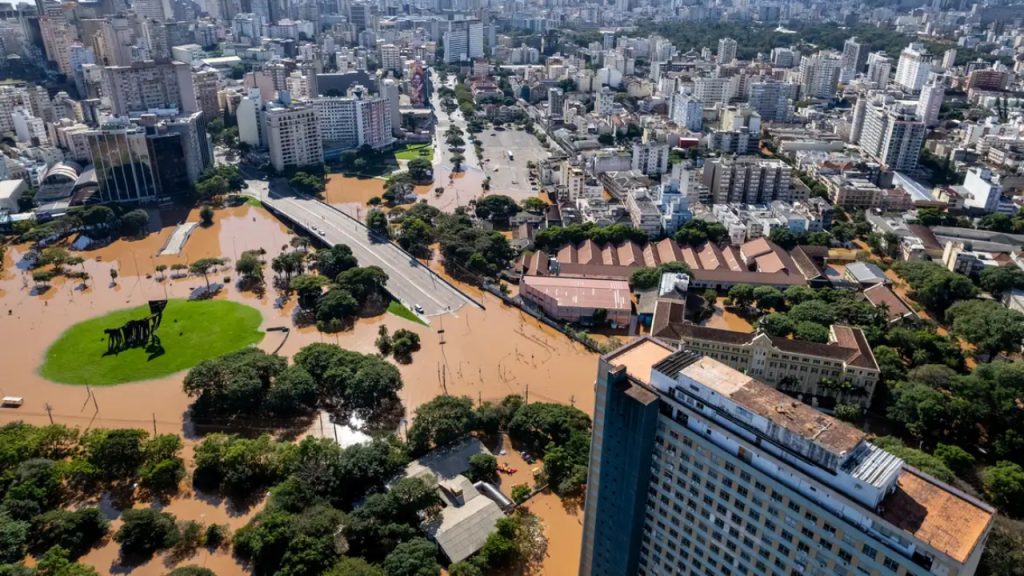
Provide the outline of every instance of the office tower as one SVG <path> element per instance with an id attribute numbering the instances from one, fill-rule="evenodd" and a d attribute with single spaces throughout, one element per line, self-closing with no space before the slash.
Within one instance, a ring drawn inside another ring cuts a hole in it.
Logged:
<path id="1" fill-rule="evenodd" d="M 840 73 L 841 60 L 828 54 L 820 52 L 813 56 L 806 56 L 801 59 L 799 73 L 801 91 L 800 98 L 805 99 L 814 98 L 829 99 L 835 95 Z"/>
<path id="2" fill-rule="evenodd" d="M 704 109 L 703 102 L 691 94 L 675 93 L 672 99 L 672 109 L 671 120 L 681 126 L 693 132 L 700 132 L 703 127 L 703 115 Z"/>
<path id="3" fill-rule="evenodd" d="M 370 4 L 362 2 L 350 2 L 348 14 L 349 22 L 355 29 L 355 32 L 358 33 L 370 27 L 372 16 L 372 8 Z"/>
<path id="4" fill-rule="evenodd" d="M 800 52 L 791 48 L 773 48 L 771 52 L 771 62 L 774 67 L 785 68 L 791 68 L 798 64 L 800 60 Z"/>
<path id="5" fill-rule="evenodd" d="M 994 517 L 992 507 L 905 464 L 903 460 L 871 443 L 867 435 L 719 362 L 687 350 L 678 351 L 649 338 L 641 338 L 601 358 L 599 363 L 579 575 L 584 576 L 775 574 L 833 575 L 886 574 L 965 576 L 975 573 Z"/>
<path id="6" fill-rule="evenodd" d="M 194 84 L 199 106 L 204 120 L 208 122 L 221 116 L 221 113 L 218 94 L 220 89 L 219 76 L 217 72 L 213 70 L 202 70 L 194 73 Z"/>
<path id="7" fill-rule="evenodd" d="M 956 48 L 950 48 L 945 51 L 943 56 L 942 65 L 943 69 L 948 71 L 955 67 L 958 54 Z"/>
<path id="8" fill-rule="evenodd" d="M 927 130 L 925 123 L 917 118 L 916 109 L 908 109 L 898 103 L 876 102 L 867 106 L 863 127 L 859 142 L 862 151 L 887 168 L 898 171 L 911 171 L 916 168 Z"/>
<path id="9" fill-rule="evenodd" d="M 141 127 L 125 122 L 112 122 L 97 129 L 88 131 L 86 137 L 88 143 L 90 160 L 95 167 L 100 196 L 104 202 L 142 202 L 155 200 L 158 192 L 154 167 L 155 160 L 152 156 L 147 144 L 145 130 Z"/>
<path id="10" fill-rule="evenodd" d="M 48 60 L 55 63 L 60 71 L 68 76 L 72 75 L 73 71 L 69 61 L 68 48 L 78 40 L 78 28 L 70 23 L 66 10 L 71 10 L 73 4 L 66 5 L 55 2 L 46 1 L 40 3 L 39 16 L 39 26 L 45 53 Z"/>
<path id="11" fill-rule="evenodd" d="M 891 59 L 882 52 L 873 52 L 868 56 L 867 78 L 876 84 L 879 90 L 885 90 L 888 86 L 891 73 L 892 63 Z"/>
<path id="12" fill-rule="evenodd" d="M 45 146 L 49 144 L 49 140 L 46 128 L 46 124 L 42 119 L 32 115 L 31 111 L 24 108 L 19 108 L 13 113 L 11 118 L 17 141 L 27 143 L 33 146 Z"/>
<path id="13" fill-rule="evenodd" d="M 166 62 L 160 63 L 149 61 L 135 63 L 129 66 L 110 66 L 103 68 L 104 85 L 109 89 L 108 95 L 114 115 L 125 115 L 131 112 L 142 112 L 154 109 L 176 109 L 184 113 L 190 114 L 198 110 L 198 103 L 190 65 L 179 62 Z"/>
<path id="14" fill-rule="evenodd" d="M 723 38 L 718 41 L 717 60 L 719 64 L 728 64 L 736 60 L 737 48 L 738 45 L 736 41 L 730 38 Z"/>
<path id="15" fill-rule="evenodd" d="M 393 72 L 400 74 L 403 68 L 403 60 L 401 56 L 401 51 L 399 47 L 393 44 L 382 44 L 379 51 L 380 55 L 381 69 Z"/>
<path id="16" fill-rule="evenodd" d="M 795 97 L 796 91 L 795 85 L 774 80 L 766 80 L 750 83 L 750 95 L 748 100 L 750 107 L 758 113 L 764 122 L 784 122 L 789 121 L 791 114 L 791 106 L 790 101 Z"/>
<path id="17" fill-rule="evenodd" d="M 142 115 L 136 122 L 145 129 L 147 144 L 151 152 L 158 194 L 165 198 L 185 195 L 190 188 L 213 163 L 212 152 L 202 112 L 198 111 L 190 114 L 173 116 Z"/>
<path id="18" fill-rule="evenodd" d="M 610 115 L 614 109 L 614 93 L 606 86 L 602 86 L 600 90 L 596 92 L 595 99 L 594 112 L 602 117 L 606 117 Z"/>
<path id="19" fill-rule="evenodd" d="M 261 134 L 260 112 L 262 105 L 259 88 L 254 88 L 241 98 L 236 108 L 236 117 L 239 134 L 239 141 L 245 143 L 253 148 L 258 148 L 264 143 Z"/>
<path id="20" fill-rule="evenodd" d="M 699 100 L 706 104 L 710 105 L 717 102 L 718 103 L 726 104 L 734 98 L 738 92 L 736 85 L 738 77 L 725 78 L 723 77 L 713 78 L 701 77 L 694 79 L 693 95 Z"/>
<path id="21" fill-rule="evenodd" d="M 897 66 L 895 78 L 895 84 L 902 89 L 909 92 L 918 92 L 928 80 L 931 69 L 931 56 L 922 44 L 912 43 L 901 52 Z"/>
<path id="22" fill-rule="evenodd" d="M 464 62 L 477 58 L 483 57 L 483 25 L 481 20 L 453 20 L 448 22 L 449 28 L 444 34 L 444 55 L 446 63 Z"/>
<path id="23" fill-rule="evenodd" d="M 320 97 L 313 100 L 313 105 L 317 113 L 321 127 L 321 137 L 329 148 L 340 149 L 358 148 L 365 145 L 376 149 L 391 145 L 394 141 L 392 125 L 393 112 L 386 97 L 380 96 L 370 96 L 362 86 L 357 85 L 350 89 L 346 97 Z"/>
<path id="24" fill-rule="evenodd" d="M 632 149 L 631 169 L 639 172 L 648 176 L 659 176 L 668 172 L 670 168 L 669 159 L 670 146 L 665 142 L 660 141 L 652 131 L 645 130 L 640 142 L 634 142 Z"/>
<path id="25" fill-rule="evenodd" d="M 266 140 L 272 166 L 279 172 L 288 167 L 302 167 L 323 164 L 323 143 L 321 133 L 321 128 L 315 108 L 311 105 L 293 105 L 287 107 L 271 103 L 265 112 Z"/>
<path id="26" fill-rule="evenodd" d="M 397 136 L 402 135 L 402 118 L 400 108 L 400 92 L 398 82 L 393 79 L 385 79 L 382 84 L 381 94 L 386 101 L 386 105 L 390 118 L 392 135 Z"/>
<path id="27" fill-rule="evenodd" d="M 747 204 L 767 204 L 775 200 L 789 200 L 791 196 L 791 168 L 782 161 L 746 156 L 741 156 L 736 158 L 726 157 L 712 159 L 705 163 L 703 170 L 703 184 L 709 188 L 712 204 L 724 204 L 736 202 Z"/>
<path id="28" fill-rule="evenodd" d="M 552 87 L 548 89 L 547 95 L 548 111 L 549 116 L 556 116 L 561 117 L 563 111 L 565 98 L 563 89 Z"/>
<path id="29" fill-rule="evenodd" d="M 940 81 L 931 81 L 922 87 L 917 106 L 917 114 L 920 120 L 922 120 L 926 126 L 931 127 L 938 124 L 939 115 L 945 94 L 945 85 Z"/>
<path id="30" fill-rule="evenodd" d="M 842 63 L 841 70 L 841 81 L 847 82 L 853 78 L 865 68 L 868 54 L 867 47 L 857 41 L 856 37 L 852 37 L 845 41 L 841 59 Z"/>
<path id="31" fill-rule="evenodd" d="M 135 12 L 142 18 L 160 21 L 166 20 L 172 12 L 169 3 L 165 4 L 165 0 L 134 0 L 132 5 Z"/>
<path id="32" fill-rule="evenodd" d="M 850 129 L 848 141 L 853 144 L 857 144 L 860 140 L 863 129 L 868 101 L 865 95 L 860 95 L 857 100 L 853 109 L 850 125 Z"/>

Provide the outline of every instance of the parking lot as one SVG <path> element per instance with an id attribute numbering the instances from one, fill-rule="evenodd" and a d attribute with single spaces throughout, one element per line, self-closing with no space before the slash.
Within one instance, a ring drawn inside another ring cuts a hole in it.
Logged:
<path id="1" fill-rule="evenodd" d="M 536 137 L 522 130 L 510 127 L 501 129 L 489 128 L 476 135 L 483 143 L 483 157 L 481 165 L 484 174 L 491 178 L 491 193 L 505 194 L 518 201 L 539 194 L 539 185 L 531 185 L 527 164 L 532 161 L 538 163 L 549 157 L 548 151 L 542 147 Z M 513 160 L 509 160 L 508 151 L 512 152 Z"/>

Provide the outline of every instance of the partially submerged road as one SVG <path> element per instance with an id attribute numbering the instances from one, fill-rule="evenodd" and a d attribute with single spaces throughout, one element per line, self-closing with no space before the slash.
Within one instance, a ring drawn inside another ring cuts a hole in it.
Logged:
<path id="1" fill-rule="evenodd" d="M 343 244 L 349 246 L 361 266 L 377 265 L 388 274 L 387 289 L 395 298 L 409 308 L 422 307 L 422 316 L 433 316 L 455 311 L 466 304 L 479 305 L 449 284 L 426 266 L 391 242 L 374 239 L 364 224 L 319 200 L 294 193 L 284 180 L 274 180 L 268 188 L 266 182 L 251 182 L 250 193 L 254 192 L 269 208 L 330 245 Z"/>

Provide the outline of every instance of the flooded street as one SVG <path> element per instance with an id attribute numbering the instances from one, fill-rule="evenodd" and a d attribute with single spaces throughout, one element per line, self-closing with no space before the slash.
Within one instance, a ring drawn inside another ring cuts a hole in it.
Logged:
<path id="1" fill-rule="evenodd" d="M 149 299 L 184 298 L 205 283 L 202 277 L 175 278 L 170 269 L 158 275 L 156 265 L 186 264 L 204 257 L 217 256 L 232 259 L 221 271 L 211 274 L 210 282 L 226 284 L 216 298 L 229 299 L 252 306 L 263 314 L 262 328 L 291 325 L 295 299 L 279 300 L 269 263 L 293 238 L 289 231 L 261 208 L 245 205 L 217 210 L 213 226 L 196 228 L 178 255 L 157 256 L 178 223 L 198 220 L 198 210 L 178 218 L 165 218 L 165 227 L 139 240 L 118 241 L 106 247 L 79 252 L 86 260 L 82 266 L 91 277 L 85 286 L 58 277 L 44 292 L 35 287 L 29 272 L 17 266 L 29 246 L 12 246 L 7 252 L 0 285 L 5 310 L 0 315 L 0 331 L 6 335 L 0 358 L 7 371 L 0 393 L 25 397 L 22 408 L 0 410 L 0 424 L 20 420 L 36 424 L 58 423 L 81 428 L 134 427 L 196 438 L 186 420 L 190 400 L 182 391 L 183 372 L 155 380 L 103 387 L 69 386 L 46 381 L 37 372 L 48 347 L 70 325 L 121 308 L 142 305 Z M 433 318 L 429 327 L 388 314 L 357 321 L 353 329 L 337 334 L 320 334 L 314 327 L 292 328 L 290 334 L 269 333 L 258 346 L 289 357 L 309 343 L 324 341 L 363 353 L 376 353 L 374 342 L 380 325 L 411 330 L 421 335 L 422 349 L 414 354 L 412 364 L 398 366 L 405 383 L 400 396 L 411 416 L 417 406 L 441 394 L 466 395 L 477 401 L 498 400 L 509 394 L 522 394 L 531 400 L 570 403 L 591 414 L 593 410 L 593 384 L 596 373 L 596 355 L 489 294 L 465 287 L 486 309 L 466 307 L 455 314 Z M 212 502 L 183 493 L 167 506 L 169 512 L 206 523 L 225 523 L 239 528 L 258 508 L 244 512 L 231 510 L 222 502 Z M 540 495 L 531 504 L 552 528 L 550 552 L 578 554 L 580 532 L 567 530 L 580 519 L 544 509 L 546 498 L 560 511 L 561 505 L 556 497 Z M 265 248 L 267 291 L 262 295 L 238 290 L 232 263 L 244 250 Z M 247 573 L 229 554 L 203 552 L 184 562 L 208 566 L 222 576 Z M 84 560 L 105 574 L 124 572 L 128 569 L 116 565 L 117 545 L 109 544 L 88 554 Z M 168 567 L 160 557 L 131 570 L 132 574 L 166 574 Z M 563 568 L 544 569 L 545 574 L 568 573 Z M 111 282 L 110 268 L 118 269 L 116 284 Z M 557 545 L 564 538 L 575 539 L 571 544 Z"/>

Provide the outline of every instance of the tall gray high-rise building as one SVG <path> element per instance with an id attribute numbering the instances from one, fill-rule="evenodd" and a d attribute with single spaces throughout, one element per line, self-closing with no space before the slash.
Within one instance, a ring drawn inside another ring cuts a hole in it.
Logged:
<path id="1" fill-rule="evenodd" d="M 863 575 L 968 576 L 976 572 L 995 513 L 989 505 L 917 470 L 871 442 L 866 434 L 720 362 L 686 350 L 676 350 L 651 338 L 641 338 L 599 359 L 579 576 L 699 576 L 754 575 L 858 576 Z"/>
<path id="2" fill-rule="evenodd" d="M 866 46 L 857 40 L 855 36 L 845 40 L 841 61 L 841 81 L 848 81 L 856 76 L 856 74 L 863 72 L 867 62 L 868 51 Z"/>
<path id="3" fill-rule="evenodd" d="M 750 88 L 749 104 L 760 116 L 763 122 L 784 122 L 790 119 L 791 99 L 796 98 L 796 85 L 775 80 L 765 80 L 751 83 Z"/>
<path id="4" fill-rule="evenodd" d="M 831 98 L 835 95 L 840 73 L 841 60 L 828 53 L 819 53 L 813 56 L 804 56 L 801 60 L 799 70 L 801 93 L 800 98 Z"/>
<path id="5" fill-rule="evenodd" d="M 717 59 L 720 64 L 727 64 L 732 62 L 736 59 L 738 44 L 736 40 L 729 38 L 721 38 L 718 43 Z"/>

